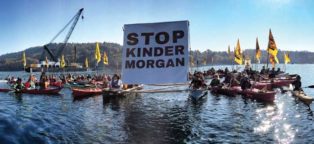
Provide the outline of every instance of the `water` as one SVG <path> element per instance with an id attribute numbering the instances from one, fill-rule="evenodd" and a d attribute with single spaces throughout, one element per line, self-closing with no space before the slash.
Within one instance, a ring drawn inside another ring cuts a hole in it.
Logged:
<path id="1" fill-rule="evenodd" d="M 267 104 L 240 97 L 216 96 L 210 94 L 206 97 L 197 103 L 190 100 L 186 92 L 181 93 L 161 94 L 143 94 L 131 96 L 126 98 L 110 99 L 104 99 L 101 95 L 78 100 L 73 100 L 70 89 L 63 89 L 60 96 L 31 95 L 25 94 L 21 95 L 17 95 L 13 93 L 0 93 L 0 142 L 3 143 L 314 143 L 313 104 L 309 107 L 299 101 L 294 99 L 290 94 L 277 94 L 274 104 Z M 302 77 L 303 86 L 314 84 L 311 73 L 314 69 L 314 65 L 289 65 L 286 72 L 295 73 L 299 73 Z M 3 78 L 9 74 L 22 76 L 26 77 L 27 75 L 21 72 L 7 73 L 1 72 L 0 78 Z M 314 89 L 305 89 L 305 92 L 314 96 Z M 155 88 L 150 86 L 145 86 L 146 89 Z"/>

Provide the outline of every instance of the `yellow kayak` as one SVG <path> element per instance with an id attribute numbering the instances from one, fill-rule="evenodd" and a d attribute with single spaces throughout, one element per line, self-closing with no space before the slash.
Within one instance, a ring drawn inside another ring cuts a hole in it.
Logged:
<path id="1" fill-rule="evenodd" d="M 307 104 L 308 105 L 310 105 L 314 99 L 313 97 L 307 95 L 302 91 L 292 91 L 292 95 L 296 97 L 302 101 L 303 102 Z"/>

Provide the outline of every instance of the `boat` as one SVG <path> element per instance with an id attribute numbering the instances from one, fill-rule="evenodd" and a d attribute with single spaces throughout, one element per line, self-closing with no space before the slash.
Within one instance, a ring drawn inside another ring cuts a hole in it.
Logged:
<path id="1" fill-rule="evenodd" d="M 196 100 L 196 101 L 205 96 L 208 94 L 208 90 L 204 89 L 200 88 L 202 89 L 194 89 L 190 90 L 189 96 L 194 100 Z"/>
<path id="2" fill-rule="evenodd" d="M 47 68 L 43 65 L 45 64 L 33 64 L 31 65 L 36 65 L 36 68 L 35 66 L 31 67 L 27 67 L 25 68 L 25 72 L 31 73 L 32 72 L 40 72 L 44 71 L 49 72 L 83 72 L 88 71 L 88 68 L 86 68 L 82 66 L 67 66 L 63 68 L 62 68 L 58 66 L 53 65 Z"/>
<path id="3" fill-rule="evenodd" d="M 275 98 L 275 96 L 276 92 L 274 91 L 270 91 L 268 90 L 266 91 L 253 88 L 251 89 L 242 90 L 240 93 L 241 94 L 244 96 L 248 98 L 250 98 L 266 102 L 274 102 Z"/>
<path id="4" fill-rule="evenodd" d="M 211 88 L 211 93 L 224 95 L 229 96 L 234 96 L 238 94 L 241 89 L 239 86 L 229 87 L 223 86 L 221 87 L 215 87 Z"/>
<path id="5" fill-rule="evenodd" d="M 288 86 L 295 80 L 291 79 L 275 79 L 272 81 L 268 80 L 260 81 L 259 83 L 269 84 L 271 87 L 276 88 L 287 86 Z"/>
<path id="6" fill-rule="evenodd" d="M 58 92 L 62 89 L 60 88 L 49 88 L 45 89 L 23 89 L 19 91 L 16 91 L 16 93 L 20 93 L 33 94 L 37 94 L 41 95 L 39 94 L 46 95 L 56 95 L 60 93 Z"/>
<path id="7" fill-rule="evenodd" d="M 24 67 L 25 71 L 30 73 L 34 72 L 45 71 L 53 72 L 74 71 L 86 71 L 87 69 L 88 68 L 82 66 L 81 64 L 74 62 L 67 65 L 59 59 L 61 57 L 64 50 L 67 45 L 68 41 L 72 34 L 79 19 L 83 13 L 84 8 L 81 8 L 74 16 L 52 39 L 49 43 L 43 46 L 43 51 L 39 59 L 40 63 L 31 64 L 28 66 L 26 66 L 26 62 L 25 61 Z M 70 26 L 71 24 L 71 28 L 68 31 L 64 40 L 62 44 L 57 45 L 57 50 L 55 51 L 50 50 L 49 47 L 54 44 L 53 43 L 56 38 L 60 36 L 60 35 L 64 30 Z M 75 49 L 75 62 L 76 60 L 76 47 Z M 47 60 L 49 56 L 52 61 Z M 25 57 L 24 55 L 24 59 L 26 59 Z"/>
<path id="8" fill-rule="evenodd" d="M 0 92 L 7 92 L 12 91 L 12 89 L 4 88 L 0 88 Z"/>
<path id="9" fill-rule="evenodd" d="M 55 82 L 50 82 L 50 85 L 56 87 L 63 87 L 63 85 L 61 81 L 57 81 Z"/>
<path id="10" fill-rule="evenodd" d="M 292 95 L 296 97 L 303 102 L 308 105 L 310 105 L 314 99 L 313 98 L 313 97 L 307 95 L 302 91 L 292 91 Z"/>
<path id="11" fill-rule="evenodd" d="M 289 86 L 291 83 L 295 81 L 296 80 L 290 79 L 275 79 L 273 85 L 275 87 L 280 87 Z"/>
<path id="12" fill-rule="evenodd" d="M 84 97 L 96 95 L 98 95 L 102 94 L 102 91 L 104 91 L 100 88 L 73 88 L 72 90 L 72 94 L 75 98 Z"/>
<path id="13" fill-rule="evenodd" d="M 143 84 L 139 85 L 137 85 L 130 88 L 125 89 L 121 89 L 107 88 L 103 89 L 103 92 L 102 90 L 103 97 L 118 97 L 116 96 L 120 97 L 128 95 L 126 94 L 135 93 L 133 92 L 139 90 L 143 89 Z"/>
<path id="14" fill-rule="evenodd" d="M 72 82 L 73 83 L 69 83 L 63 84 L 63 87 L 68 88 L 88 88 L 95 87 L 95 85 L 91 84 L 80 83 Z"/>
<path id="15" fill-rule="evenodd" d="M 261 89 L 259 90 L 266 88 L 267 90 L 271 90 L 272 88 L 272 84 L 269 82 L 270 83 L 262 82 L 251 81 L 252 87 L 252 88 Z"/>

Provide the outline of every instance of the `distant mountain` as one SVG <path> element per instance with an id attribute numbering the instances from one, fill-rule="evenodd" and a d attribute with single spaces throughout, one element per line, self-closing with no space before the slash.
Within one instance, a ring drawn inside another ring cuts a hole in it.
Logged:
<path id="1" fill-rule="evenodd" d="M 68 64 L 74 62 L 74 47 L 78 48 L 77 49 L 77 63 L 85 64 L 85 58 L 89 58 L 89 67 L 94 69 L 96 62 L 94 56 L 94 54 L 96 43 L 68 43 L 63 53 Z M 217 52 L 209 50 L 203 52 L 197 51 L 191 51 L 189 55 L 193 56 L 194 61 L 195 65 L 198 60 L 199 65 L 203 65 L 205 60 L 207 65 L 214 64 L 233 64 L 233 58 L 228 57 L 227 52 Z M 100 49 L 102 56 L 105 50 L 109 60 L 109 65 L 104 67 L 102 60 L 98 66 L 110 69 L 114 69 L 121 68 L 122 46 L 116 43 L 105 43 L 100 43 Z M 0 56 L 0 71 L 14 71 L 23 69 L 22 62 L 22 51 L 18 52 L 6 54 Z M 292 63 L 305 64 L 314 64 L 314 53 L 307 51 L 289 51 L 290 58 Z M 37 46 L 26 49 L 27 64 L 38 63 L 43 51 L 43 46 Z M 250 57 L 253 63 L 255 59 L 255 49 L 248 49 L 243 52 L 243 54 L 251 56 Z M 61 46 L 61 42 L 48 45 L 52 52 L 56 52 L 57 48 Z M 262 56 L 261 63 L 266 63 L 267 59 L 267 55 L 266 51 L 262 51 Z M 280 63 L 283 63 L 283 52 L 279 50 L 278 57 Z M 231 55 L 233 56 L 233 52 Z"/>

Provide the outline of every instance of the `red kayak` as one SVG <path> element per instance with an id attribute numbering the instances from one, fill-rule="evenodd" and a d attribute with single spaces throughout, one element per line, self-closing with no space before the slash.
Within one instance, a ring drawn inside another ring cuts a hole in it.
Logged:
<path id="1" fill-rule="evenodd" d="M 102 89 L 100 88 L 87 88 L 81 89 L 77 88 L 73 88 L 72 91 L 72 95 L 75 97 L 81 97 L 94 95 L 98 95 L 102 94 Z"/>
<path id="2" fill-rule="evenodd" d="M 61 81 L 58 81 L 54 82 L 50 82 L 50 85 L 53 86 L 58 87 L 62 87 L 63 85 Z"/>
<path id="3" fill-rule="evenodd" d="M 277 87 L 278 88 L 279 87 L 288 86 L 295 80 L 291 79 L 276 79 L 272 82 L 268 80 L 269 81 L 260 81 L 260 83 L 262 83 L 270 85 L 273 87 Z"/>
<path id="4" fill-rule="evenodd" d="M 247 90 L 242 90 L 240 93 L 244 96 L 246 97 L 255 99 L 267 102 L 273 102 L 275 100 L 275 96 L 276 92 L 274 91 L 263 91 L 256 89 L 245 89 Z"/>
<path id="5" fill-rule="evenodd" d="M 275 87 L 279 87 L 288 86 L 293 82 L 295 81 L 292 79 L 276 79 L 273 84 Z"/>
<path id="6" fill-rule="evenodd" d="M 8 92 L 13 90 L 5 88 L 0 88 L 0 92 Z"/>
<path id="7" fill-rule="evenodd" d="M 52 95 L 59 94 L 59 90 L 60 92 L 61 88 L 48 88 L 46 89 L 24 89 L 19 92 L 22 93 L 33 94 L 37 94 Z"/>
<path id="8" fill-rule="evenodd" d="M 228 96 L 235 96 L 239 92 L 241 88 L 237 86 L 233 87 L 212 87 L 211 90 L 212 93 L 220 94 Z"/>
<path id="9" fill-rule="evenodd" d="M 271 90 L 272 88 L 272 87 L 271 83 L 263 82 L 256 82 L 252 81 L 251 83 L 253 88 L 259 89 L 263 89 L 266 88 L 267 90 Z"/>

